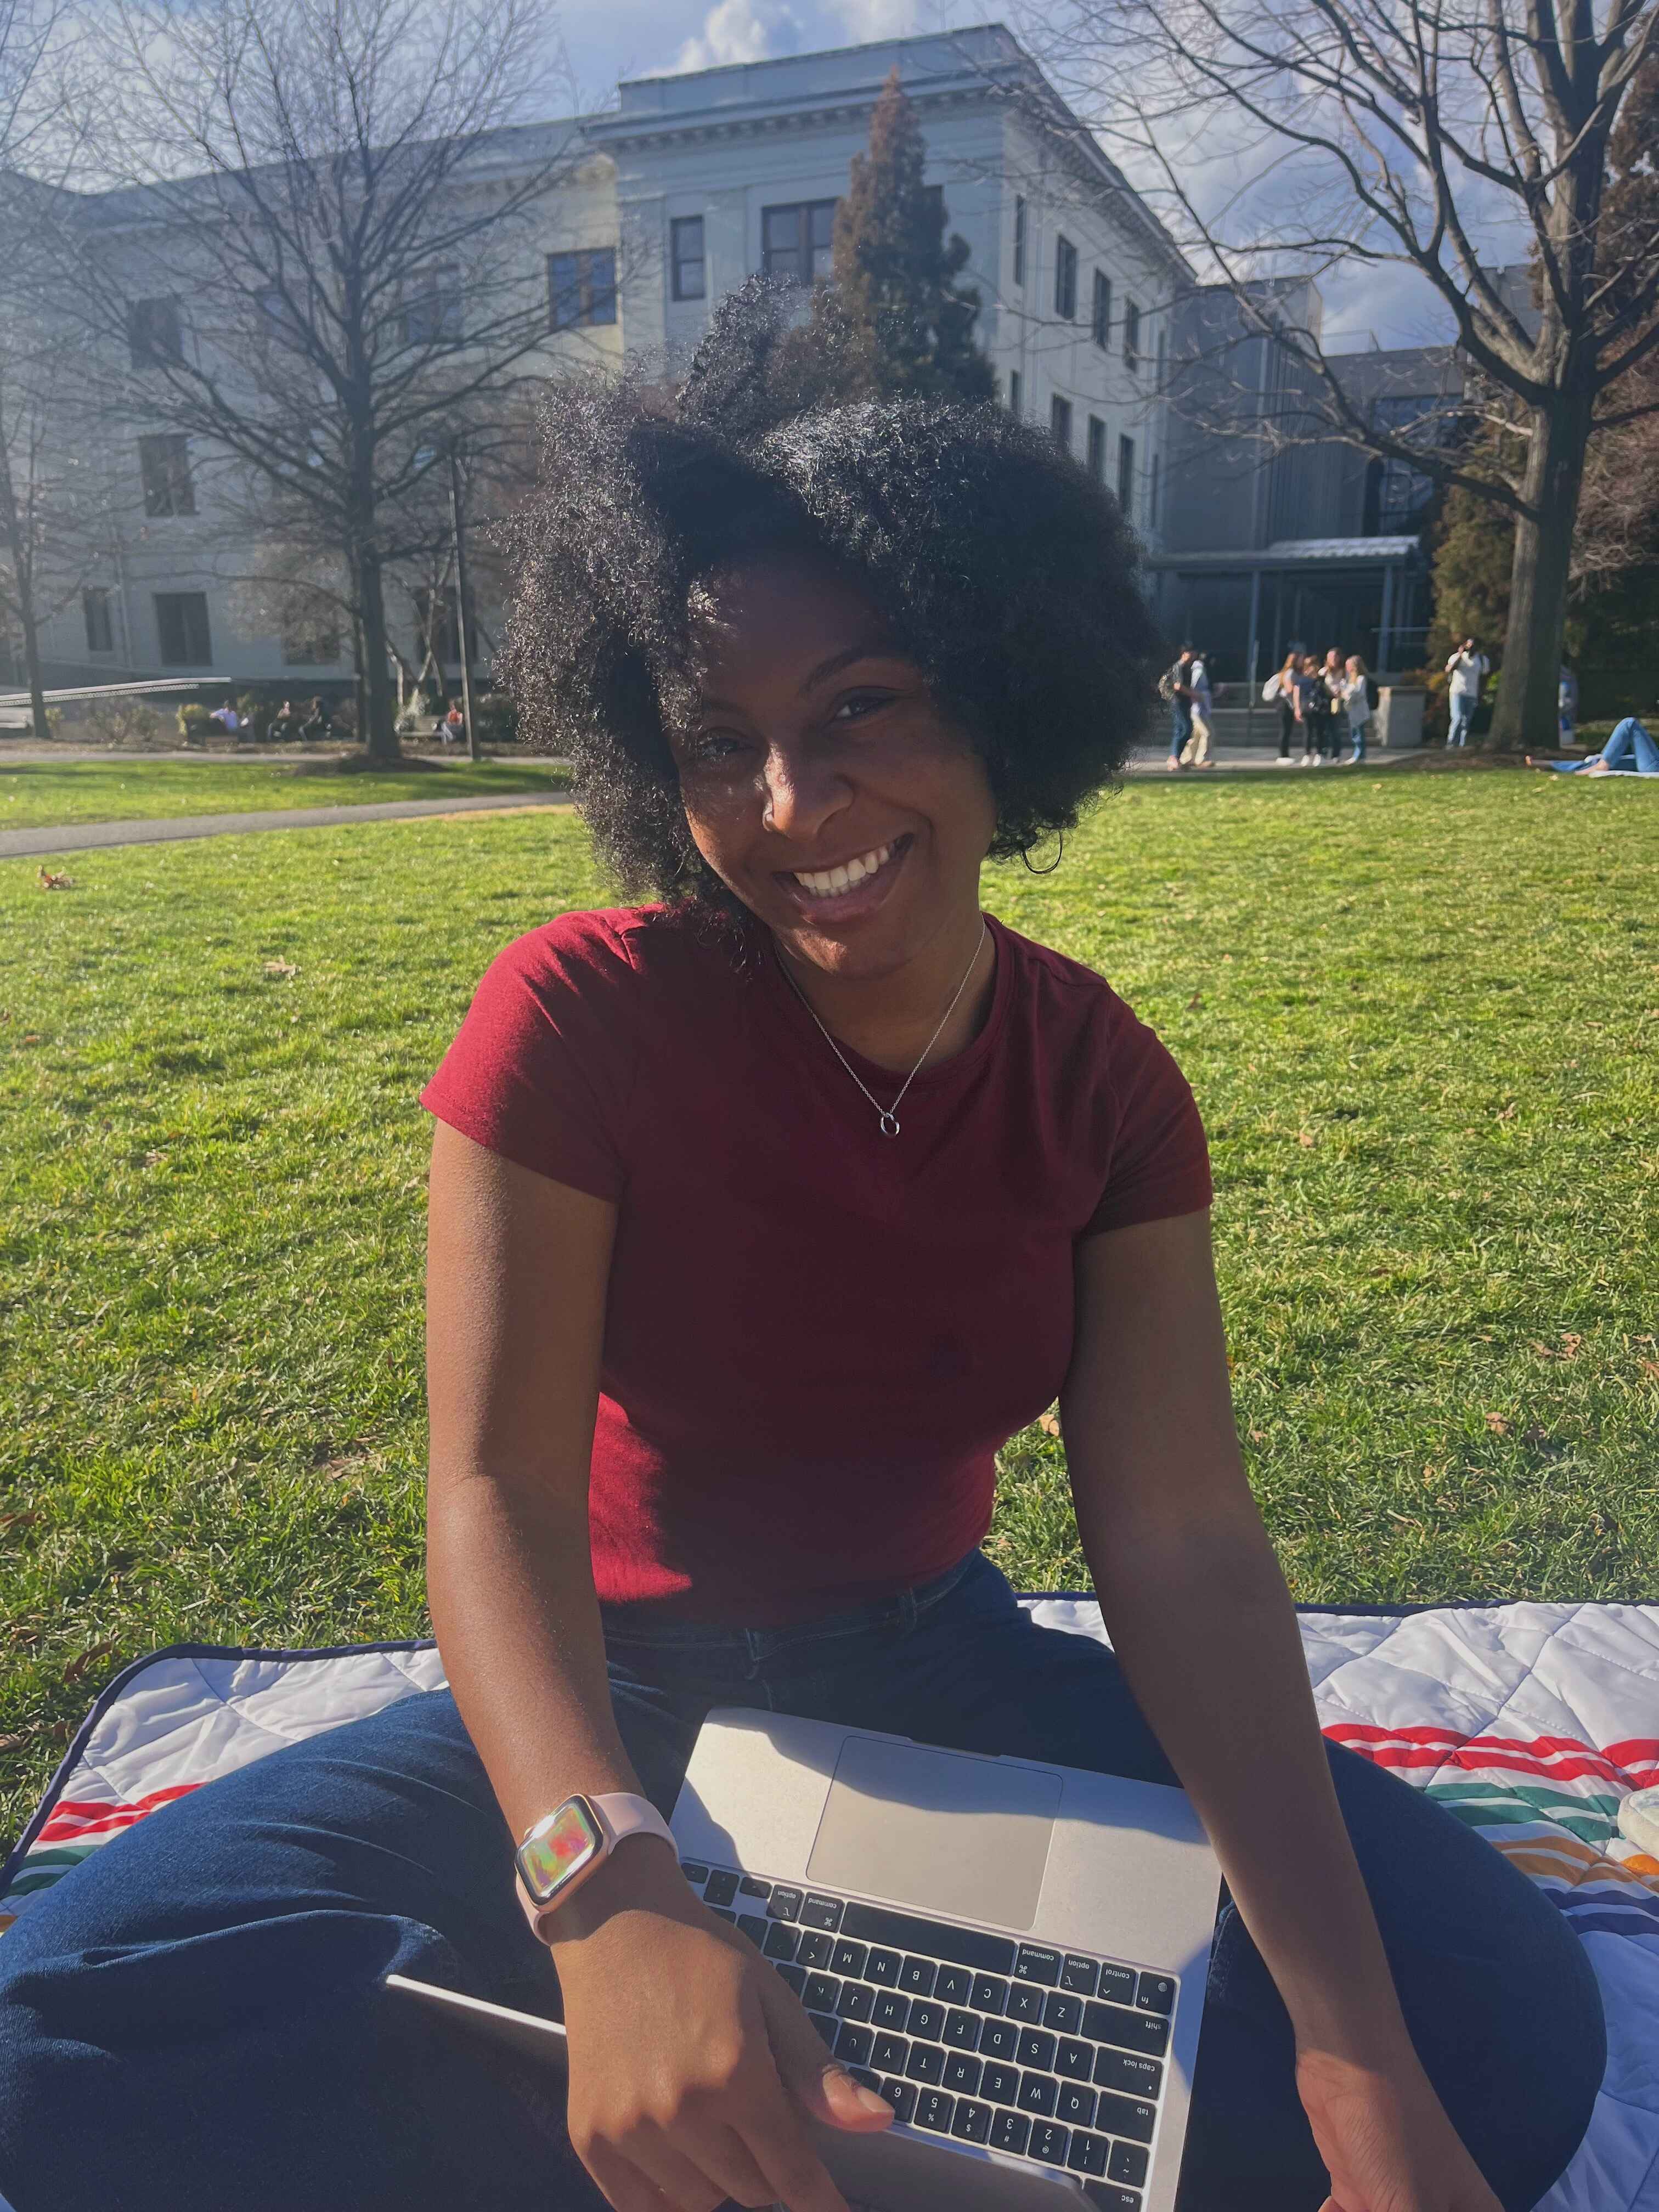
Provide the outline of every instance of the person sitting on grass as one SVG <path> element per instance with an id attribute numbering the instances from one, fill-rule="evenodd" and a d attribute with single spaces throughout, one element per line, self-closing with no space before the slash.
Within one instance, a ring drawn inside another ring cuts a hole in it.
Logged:
<path id="1" fill-rule="evenodd" d="M 155 1812 L 44 1895 L 0 1944 L 0 2183 L 25 2212 L 483 2212 L 524 2203 L 568 2212 L 711 2212 L 722 2202 L 843 2212 L 805 2122 L 865 2131 L 891 2124 L 889 2106 L 835 2062 L 771 1963 L 695 1894 L 662 1840 L 631 1839 L 534 1936 L 514 1893 L 514 1841 L 574 1792 L 644 1794 L 665 1814 L 712 1705 L 794 1713 L 954 1747 L 1186 1785 L 1224 1869 L 1180 2203 L 1209 2212 L 1522 2212 L 1566 2166 L 1589 2120 L 1606 2050 L 1595 1978 L 1557 1908 L 1476 1835 L 1379 1766 L 1321 1741 L 1295 1616 L 1240 1462 L 1211 1249 L 1206 1146 L 1193 1096 L 1167 1050 L 1100 976 L 984 911 L 983 869 L 1044 848 L 1121 768 L 1152 706 L 1156 637 L 1117 503 L 1048 438 L 991 404 L 803 404 L 785 304 L 755 289 L 723 303 L 672 415 L 648 383 L 562 384 L 545 402 L 541 476 L 517 531 L 507 673 L 526 733 L 569 758 L 598 850 L 635 904 L 554 918 L 498 955 L 430 1086 L 428 1591 L 448 1685 L 286 1748 Z M 1057 1398 L 1079 1530 L 1114 1646 L 1036 1626 L 985 1553 L 1000 1445 Z M 380 1986 L 389 1969 L 539 2008 L 559 1990 L 569 2044 L 565 2112 L 514 2059 L 443 2037 Z"/>
<path id="2" fill-rule="evenodd" d="M 1615 726 L 1601 753 L 1579 761 L 1545 761 L 1526 755 L 1527 766 L 1561 773 L 1581 773 L 1596 776 L 1613 774 L 1659 775 L 1659 744 L 1636 715 L 1624 717 Z"/>

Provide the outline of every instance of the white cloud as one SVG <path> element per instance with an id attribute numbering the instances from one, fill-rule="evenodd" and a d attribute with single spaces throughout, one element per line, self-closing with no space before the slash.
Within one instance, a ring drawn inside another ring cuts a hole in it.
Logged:
<path id="1" fill-rule="evenodd" d="M 799 45 L 799 26 L 791 9 L 775 0 L 717 0 L 705 15 L 701 33 L 684 42 L 673 67 L 683 71 L 765 59 L 778 52 L 794 52 Z"/>
<path id="2" fill-rule="evenodd" d="M 860 43 L 912 35 L 920 29 L 918 0 L 832 0 L 831 12 L 844 25 L 848 43 Z"/>

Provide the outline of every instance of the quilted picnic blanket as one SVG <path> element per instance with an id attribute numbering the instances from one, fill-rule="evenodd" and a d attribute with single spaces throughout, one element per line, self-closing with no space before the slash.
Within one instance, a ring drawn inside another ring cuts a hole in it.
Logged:
<path id="1" fill-rule="evenodd" d="M 1659 1863 L 1620 1835 L 1617 1806 L 1626 1793 L 1659 1783 L 1659 1607 L 1528 1604 L 1393 1612 L 1303 1610 L 1304 1645 L 1325 1732 L 1393 1771 L 1475 1828 L 1551 1895 L 1585 1946 L 1603 1992 L 1610 2045 L 1607 2073 L 1589 2135 L 1539 2212 L 1659 2212 Z M 432 1644 L 403 1644 L 331 1651 L 259 1652 L 180 1645 L 127 1668 L 101 1694 L 0 1878 L 0 1931 L 110 1839 L 155 1809 L 282 1745 L 372 1712 L 410 1692 L 442 1686 L 442 1666 Z M 1098 1609 L 1091 1599 L 1049 1595 L 1025 1600 L 1046 1625 L 1104 1638 Z"/>

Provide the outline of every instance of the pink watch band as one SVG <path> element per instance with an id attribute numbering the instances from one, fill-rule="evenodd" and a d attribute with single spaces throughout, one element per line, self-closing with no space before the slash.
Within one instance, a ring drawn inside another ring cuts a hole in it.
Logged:
<path id="1" fill-rule="evenodd" d="M 622 1842 L 635 1835 L 655 1835 L 678 1851 L 672 1832 L 653 1805 L 641 1796 L 629 1793 L 582 1794 L 581 1802 L 590 1808 L 601 1833 L 602 1848 L 588 1863 L 562 1883 L 556 1897 L 539 1902 L 526 1887 L 521 1875 L 515 1875 L 515 1887 L 521 1908 L 532 1930 L 543 1940 L 561 1909 Z"/>

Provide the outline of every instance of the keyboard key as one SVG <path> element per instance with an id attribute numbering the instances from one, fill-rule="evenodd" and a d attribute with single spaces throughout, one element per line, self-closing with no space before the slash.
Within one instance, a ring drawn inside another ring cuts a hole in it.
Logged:
<path id="1" fill-rule="evenodd" d="M 886 2074 L 902 2075 L 908 2058 L 909 2047 L 906 2039 L 890 2031 L 878 2031 L 875 2034 L 871 2063 Z"/>
<path id="2" fill-rule="evenodd" d="M 1000 1978 L 982 1973 L 974 1976 L 969 2002 L 975 2009 L 981 2014 L 1000 2015 L 1005 2010 L 1008 1991 L 1006 1982 Z"/>
<path id="3" fill-rule="evenodd" d="M 834 1938 L 827 1933 L 814 1930 L 801 1936 L 797 1956 L 800 1963 L 811 1970 L 821 1970 L 829 1967 L 834 1953 Z"/>
<path id="4" fill-rule="evenodd" d="M 935 2002 L 918 1998 L 912 2002 L 907 2027 L 909 2035 L 932 2041 L 941 2041 L 946 2018 L 946 2007 Z"/>
<path id="5" fill-rule="evenodd" d="M 873 2024 L 879 2027 L 900 2030 L 906 2027 L 911 2000 L 896 1990 L 884 1989 L 878 1991 L 873 2000 L 871 2018 Z"/>
<path id="6" fill-rule="evenodd" d="M 914 2115 L 918 2093 L 915 2086 L 902 2080 L 887 2079 L 881 2082 L 878 2093 L 890 2104 L 899 2122 L 908 2122 Z"/>
<path id="7" fill-rule="evenodd" d="M 1019 2110 L 1047 2118 L 1054 2112 L 1060 2084 L 1050 2075 L 1025 2071 L 1022 2075 L 1018 2101 Z"/>
<path id="8" fill-rule="evenodd" d="M 709 1875 L 704 1891 L 704 1901 L 712 1906 L 726 1907 L 732 1905 L 737 1895 L 739 1878 L 736 1873 L 725 1870 L 717 1870 Z"/>
<path id="9" fill-rule="evenodd" d="M 934 1961 L 922 1958 L 906 1955 L 901 1972 L 898 1985 L 908 1993 L 925 1997 L 933 1995 L 937 1970 Z"/>
<path id="10" fill-rule="evenodd" d="M 842 1910 L 842 1900 L 817 1894 L 808 1894 L 801 1907 L 799 1917 L 804 1925 L 815 1929 L 833 1932 L 839 1928 Z"/>
<path id="11" fill-rule="evenodd" d="M 925 2043 L 912 2044 L 905 2070 L 910 2079 L 929 2086 L 936 2086 L 942 2082 L 946 2054 L 940 2046 Z"/>
<path id="12" fill-rule="evenodd" d="M 881 2076 L 871 2068 L 860 2066 L 853 2066 L 848 2069 L 853 2077 L 862 2087 L 879 2092 Z"/>
<path id="13" fill-rule="evenodd" d="M 1108 2179 L 1138 2188 L 1145 2183 L 1149 2162 L 1149 2153 L 1139 2145 L 1120 2142 L 1112 2146 L 1107 2169 Z"/>
<path id="14" fill-rule="evenodd" d="M 1096 2106 L 1096 2092 L 1091 2088 L 1078 2081 L 1061 2081 L 1055 2109 L 1056 2117 L 1069 2124 L 1087 2128 L 1094 2123 Z"/>
<path id="15" fill-rule="evenodd" d="M 738 1893 L 740 1897 L 755 1898 L 764 1901 L 770 1896 L 771 1884 L 766 1881 L 752 1875 L 744 1875 L 740 1879 Z"/>
<path id="16" fill-rule="evenodd" d="M 836 2008 L 842 2018 L 857 2022 L 868 2021 L 871 2018 L 874 1992 L 866 1985 L 850 1981 L 844 1984 Z"/>
<path id="17" fill-rule="evenodd" d="M 902 1954 L 892 1950 L 873 1946 L 868 1952 L 865 1977 L 872 1983 L 885 1988 L 895 1988 L 898 1986 L 903 1962 Z"/>
<path id="18" fill-rule="evenodd" d="M 1033 2128 L 1028 2154 L 1032 2158 L 1054 2166 L 1063 2166 L 1066 2159 L 1069 2138 L 1066 2128 L 1050 2123 L 1039 2121 Z"/>
<path id="19" fill-rule="evenodd" d="M 943 2079 L 944 2086 L 951 2090 L 972 2095 L 980 2089 L 982 2063 L 978 2057 L 965 2052 L 954 2052 L 947 2057 Z"/>
<path id="20" fill-rule="evenodd" d="M 835 2045 L 835 2051 L 837 2058 L 851 2065 L 863 2066 L 867 2064 L 872 2055 L 873 2039 L 872 2032 L 867 2027 L 848 2021 L 842 2026 Z"/>
<path id="21" fill-rule="evenodd" d="M 1017 2104 L 1020 2076 L 1017 2067 L 1000 2062 L 992 2061 L 984 2063 L 980 2085 L 980 2096 L 997 2105 L 1012 2106 Z"/>
<path id="22" fill-rule="evenodd" d="M 1096 2053 L 1092 2079 L 1096 2086 L 1146 2100 L 1155 2099 L 1160 2093 L 1163 2069 L 1158 2061 L 1117 2050 L 1103 2049 Z"/>
<path id="23" fill-rule="evenodd" d="M 804 2001 L 809 2011 L 834 2012 L 839 2000 L 841 1984 L 834 1978 L 820 1972 L 808 1977 Z"/>
<path id="24" fill-rule="evenodd" d="M 861 1980 L 864 1977 L 867 1954 L 866 1946 L 843 1938 L 836 1944 L 830 1968 L 838 1975 Z"/>
<path id="25" fill-rule="evenodd" d="M 1005 2111 L 998 2113 L 993 2122 L 990 2137 L 990 2147 L 1016 2155 L 1024 2155 L 1031 2129 L 1030 2120 L 1016 2112 Z"/>
<path id="26" fill-rule="evenodd" d="M 971 2051 L 977 2046 L 981 2024 L 975 2014 L 953 2008 L 946 2016 L 943 2039 L 948 2047 L 960 2051 Z"/>
<path id="27" fill-rule="evenodd" d="M 933 1994 L 946 2002 L 953 2005 L 966 2006 L 970 2001 L 974 1976 L 968 1967 L 952 1964 L 944 1964 L 939 1969 Z"/>
<path id="28" fill-rule="evenodd" d="M 775 1919 L 795 1921 L 799 1919 L 804 1901 L 803 1893 L 799 1889 L 780 1886 L 774 1888 L 768 1906 L 769 1916 Z"/>
<path id="29" fill-rule="evenodd" d="M 809 2017 L 822 2039 L 832 2051 L 842 2024 L 835 2017 L 813 2011 Z"/>
<path id="30" fill-rule="evenodd" d="M 1018 2055 L 1021 2067 L 1049 2071 L 1053 2067 L 1056 2049 L 1056 2038 L 1045 2031 L 1027 2029 L 1020 2034 Z"/>
<path id="31" fill-rule="evenodd" d="M 1141 2009 L 1166 2015 L 1172 2013 L 1176 1987 L 1172 1978 L 1144 1972 L 1139 1976 L 1136 2003 Z"/>
<path id="32" fill-rule="evenodd" d="M 1104 2182 L 1087 2181 L 1082 2185 L 1089 2203 L 1098 2212 L 1142 2212 L 1143 2200 L 1139 2193 Z"/>
<path id="33" fill-rule="evenodd" d="M 933 1957 L 1004 1975 L 1011 1972 L 1017 1948 L 1012 1939 L 981 1930 L 960 1927 L 854 1900 L 846 1905 L 842 1932 L 866 1941 L 887 1944 L 911 1953 L 931 1954 Z"/>
<path id="34" fill-rule="evenodd" d="M 1103 2092 L 1100 2093 L 1095 2124 L 1113 2135 L 1141 2143 L 1152 2142 L 1157 2112 L 1152 2106 Z"/>
<path id="35" fill-rule="evenodd" d="M 739 1933 L 744 1936 L 759 1948 L 764 1945 L 770 1924 L 765 1919 L 752 1914 L 738 1915 L 735 1923 Z"/>
<path id="36" fill-rule="evenodd" d="M 1016 1982 L 1011 1986 L 1006 2008 L 1006 2017 L 1022 2024 L 1036 2025 L 1041 2023 L 1046 1995 L 1042 1986 Z"/>
<path id="37" fill-rule="evenodd" d="M 982 2022 L 978 2049 L 982 2056 L 1002 2060 L 1017 2059 L 1021 2030 L 1012 2021 L 991 2020 Z"/>
<path id="38" fill-rule="evenodd" d="M 800 1940 L 799 1932 L 795 1927 L 785 1923 L 770 1923 L 768 1927 L 763 1948 L 765 1955 L 775 1960 L 789 1960 L 794 1958 Z"/>
<path id="39" fill-rule="evenodd" d="M 1065 2079 L 1086 2082 L 1090 2079 L 1096 2054 L 1091 2045 L 1075 2039 L 1061 2036 L 1058 2044 L 1054 2069 Z"/>
<path id="40" fill-rule="evenodd" d="M 1097 1994 L 1103 1999 L 1127 2005 L 1133 2005 L 1138 1984 L 1137 1977 L 1133 1970 L 1113 1965 L 1103 1964 L 1099 1969 L 1099 1984 Z"/>
<path id="41" fill-rule="evenodd" d="M 1095 2002 L 1085 2005 L 1084 2033 L 1091 2040 L 1136 2051 L 1145 2056 L 1162 2057 L 1167 2047 L 1170 2024 L 1165 2018 L 1109 2004 Z"/>
<path id="42" fill-rule="evenodd" d="M 1082 2027 L 1083 2000 L 1079 1996 L 1060 1990 L 1053 1990 L 1044 1999 L 1043 2022 L 1046 2027 L 1068 2035 L 1076 2035 Z"/>
<path id="43" fill-rule="evenodd" d="M 916 2126 L 943 2134 L 950 2130 L 954 2110 L 954 2099 L 942 2091 L 927 2089 L 919 2095 L 915 2120 Z"/>
<path id="44" fill-rule="evenodd" d="M 1014 1967 L 1015 1978 L 1053 1987 L 1058 1984 L 1062 1963 L 1061 1954 L 1042 1947 L 1022 1944 L 1019 1948 Z"/>
<path id="45" fill-rule="evenodd" d="M 1106 2139 L 1080 2128 L 1073 2134 L 1067 2162 L 1072 2170 L 1097 2177 L 1106 2175 L 1110 2146 Z"/>
<path id="46" fill-rule="evenodd" d="M 951 2131 L 957 2138 L 976 2143 L 985 2143 L 988 2137 L 994 2117 L 991 2107 L 968 2096 L 958 2100 Z"/>
<path id="47" fill-rule="evenodd" d="M 1099 1968 L 1096 1961 L 1074 1954 L 1066 1954 L 1062 1966 L 1060 1986 L 1066 1990 L 1085 1996 L 1094 1996 L 1097 1991 Z"/>
<path id="48" fill-rule="evenodd" d="M 802 1996 L 806 1978 L 805 1972 L 798 1966 L 785 1961 L 778 1963 L 776 1971 L 798 1999 Z"/>
<path id="49" fill-rule="evenodd" d="M 735 1924 L 737 1915 L 732 1909 L 714 1906 L 712 1910 L 714 1916 L 728 1924 Z"/>
<path id="50" fill-rule="evenodd" d="M 710 1870 L 707 1866 L 698 1863 L 681 1862 L 681 1871 L 687 1881 L 699 1887 L 708 1881 Z"/>

